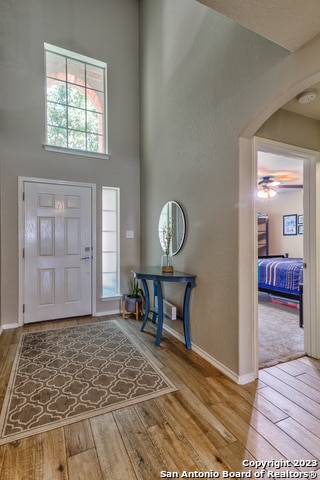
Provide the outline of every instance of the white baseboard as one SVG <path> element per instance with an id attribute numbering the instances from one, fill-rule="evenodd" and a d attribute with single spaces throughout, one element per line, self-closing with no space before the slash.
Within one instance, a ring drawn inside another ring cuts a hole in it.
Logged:
<path id="1" fill-rule="evenodd" d="M 249 373 L 249 374 L 238 376 L 238 384 L 243 385 L 252 382 L 256 380 L 256 377 L 254 373 Z"/>
<path id="2" fill-rule="evenodd" d="M 196 345 L 192 344 L 192 349 L 216 368 L 223 373 L 229 378 L 236 383 L 241 385 L 244 384 L 249 383 L 255 380 L 255 376 L 254 373 L 245 375 L 244 376 L 240 376 L 236 374 L 226 366 L 222 364 L 213 357 Z M 163 329 L 169 332 L 171 335 L 185 343 L 185 339 L 183 335 L 180 334 L 168 326 L 169 325 L 164 324 Z"/>
<path id="3" fill-rule="evenodd" d="M 1 326 L 3 330 L 17 328 L 20 326 L 18 323 L 14 323 L 10 324 L 2 324 L 2 326 Z"/>
<path id="4" fill-rule="evenodd" d="M 109 310 L 105 312 L 96 312 L 95 316 L 102 317 L 100 316 L 105 316 L 118 314 L 122 314 L 121 310 L 120 309 L 117 309 L 113 310 Z"/>

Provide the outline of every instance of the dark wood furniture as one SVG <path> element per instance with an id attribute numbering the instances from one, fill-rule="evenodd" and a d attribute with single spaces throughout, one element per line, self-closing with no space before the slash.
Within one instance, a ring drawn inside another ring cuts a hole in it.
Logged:
<path id="1" fill-rule="evenodd" d="M 195 280 L 196 276 L 182 272 L 176 271 L 172 273 L 163 273 L 160 267 L 142 267 L 133 270 L 134 278 L 141 279 L 145 295 L 145 311 L 144 318 L 141 329 L 143 331 L 147 322 L 148 317 L 150 310 L 150 296 L 147 281 L 153 281 L 154 293 L 158 298 L 158 308 L 153 320 L 155 323 L 155 316 L 157 316 L 157 324 L 156 345 L 159 346 L 161 342 L 162 331 L 163 327 L 163 319 L 164 315 L 163 310 L 163 296 L 161 282 L 177 282 L 186 284 L 185 289 L 183 305 L 183 324 L 186 348 L 192 349 L 189 328 L 189 306 L 191 290 L 195 285 Z"/>

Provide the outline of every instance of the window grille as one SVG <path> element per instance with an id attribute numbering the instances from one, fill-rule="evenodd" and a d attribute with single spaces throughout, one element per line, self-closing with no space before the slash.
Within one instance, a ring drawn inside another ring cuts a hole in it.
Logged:
<path id="1" fill-rule="evenodd" d="M 102 297 L 107 297 L 114 296 L 119 294 L 119 287 L 120 283 L 119 278 L 119 200 L 119 188 L 103 187 L 102 190 Z"/>
<path id="2" fill-rule="evenodd" d="M 107 64 L 48 44 L 45 44 L 46 86 L 46 146 L 92 153 L 97 154 L 107 154 L 106 104 Z"/>

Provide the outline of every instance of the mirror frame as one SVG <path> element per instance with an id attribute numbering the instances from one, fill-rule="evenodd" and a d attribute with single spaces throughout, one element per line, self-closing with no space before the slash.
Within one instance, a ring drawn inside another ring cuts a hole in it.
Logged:
<path id="1" fill-rule="evenodd" d="M 179 216 L 179 227 L 181 227 L 181 232 L 178 236 L 178 244 L 173 252 L 172 240 L 171 242 L 169 254 L 173 256 L 177 254 L 181 249 L 184 243 L 186 234 L 186 222 L 184 212 L 181 206 L 178 202 L 172 200 L 167 202 L 163 207 L 160 214 L 158 226 L 158 231 L 160 244 L 163 251 L 166 252 L 162 242 L 162 236 L 161 232 L 164 224 L 170 225 L 174 225 L 176 223 L 172 221 L 172 214 L 170 218 L 170 210 L 174 206 L 177 210 L 177 216 Z M 173 232 L 174 234 L 174 227 Z"/>

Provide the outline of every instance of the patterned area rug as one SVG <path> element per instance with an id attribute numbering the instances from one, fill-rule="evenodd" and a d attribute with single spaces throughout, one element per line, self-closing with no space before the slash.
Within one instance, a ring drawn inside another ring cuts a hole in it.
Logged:
<path id="1" fill-rule="evenodd" d="M 5 443 L 95 416 L 139 402 L 176 390 L 174 386 L 146 356 L 114 320 L 104 322 L 60 329 L 23 334 L 17 353 L 0 418 L 1 435 L 0 444 Z"/>

